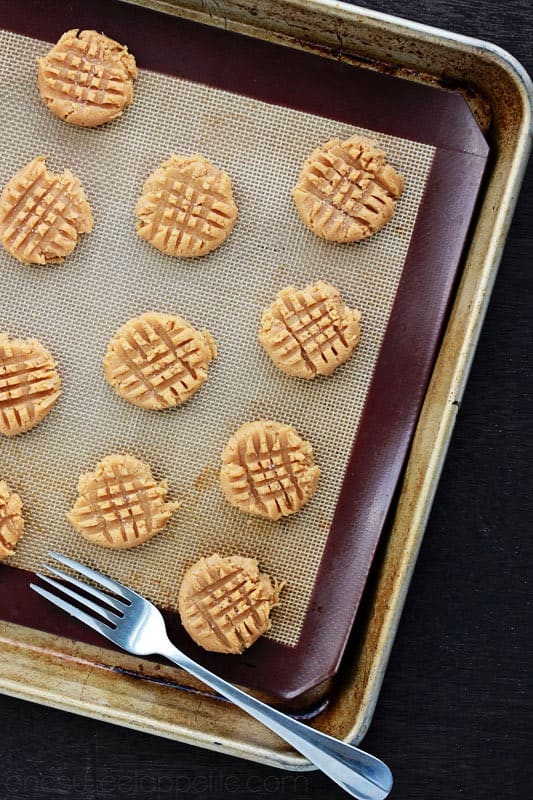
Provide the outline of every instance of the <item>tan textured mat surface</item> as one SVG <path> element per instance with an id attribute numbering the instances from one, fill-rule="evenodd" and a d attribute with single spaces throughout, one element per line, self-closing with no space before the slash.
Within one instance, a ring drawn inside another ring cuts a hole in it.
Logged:
<path id="1" fill-rule="evenodd" d="M 0 329 L 13 335 L 38 337 L 58 361 L 64 393 L 48 418 L 32 432 L 0 443 L 0 475 L 23 497 L 27 526 L 12 565 L 34 570 L 51 546 L 123 580 L 162 605 L 176 608 L 179 582 L 186 568 L 201 556 L 215 552 L 257 557 L 264 572 L 288 582 L 268 635 L 287 644 L 295 644 L 317 572 L 348 456 L 392 305 L 433 154 L 432 147 L 361 130 L 323 118 L 253 100 L 164 75 L 140 71 L 134 103 L 117 122 L 92 130 L 70 127 L 53 116 L 40 101 L 36 80 L 36 60 L 50 45 L 10 33 L 0 33 L 0 93 L 3 111 L 3 156 L 0 166 L 0 184 L 35 155 L 48 155 L 51 170 L 71 169 L 82 180 L 95 216 L 94 233 L 85 236 L 65 263 L 44 268 L 28 268 L 1 251 Z M 405 176 L 405 191 L 389 224 L 375 237 L 356 245 L 337 245 L 319 240 L 301 223 L 290 195 L 306 156 L 331 136 L 347 137 L 356 132 L 377 137 L 389 160 Z M 216 339 L 219 356 L 210 366 L 207 384 L 184 407 L 163 412 L 147 412 L 125 403 L 105 382 L 101 361 L 111 337 L 126 320 L 149 309 L 182 315 L 198 329 L 207 328 Z M 145 179 L 171 152 L 201 153 L 231 175 L 239 216 L 233 234 L 215 253 L 193 261 L 176 260 L 160 253 L 136 236 L 134 208 Z M 292 424 L 312 445 L 321 476 L 316 496 L 298 515 L 276 523 L 245 516 L 226 502 L 216 476 L 221 452 L 229 436 L 245 421 L 262 416 Z M 256 340 L 262 312 L 285 284 L 304 286 L 320 278 L 335 284 L 348 305 L 362 310 L 362 339 L 354 357 L 331 377 L 307 382 L 284 375 L 273 365 Z M 136 550 L 120 552 L 99 549 L 82 539 L 66 522 L 65 513 L 74 505 L 78 476 L 113 451 L 133 454 L 151 465 L 155 479 L 169 478 L 169 499 L 184 501 L 162 534 Z"/>

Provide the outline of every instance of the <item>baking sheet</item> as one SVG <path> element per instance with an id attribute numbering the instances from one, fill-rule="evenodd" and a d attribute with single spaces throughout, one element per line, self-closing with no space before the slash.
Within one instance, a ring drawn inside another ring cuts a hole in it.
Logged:
<path id="1" fill-rule="evenodd" d="M 129 584 L 165 608 L 174 608 L 181 574 L 194 559 L 214 551 L 256 556 L 267 572 L 288 582 L 281 607 L 276 610 L 270 637 L 293 647 L 297 642 L 322 555 L 348 457 L 393 302 L 434 151 L 434 147 L 369 131 L 143 69 L 136 84 L 136 100 L 119 121 L 95 130 L 74 129 L 51 116 L 39 99 L 35 81 L 35 58 L 48 50 L 46 43 L 4 31 L 1 35 L 0 94 L 5 109 L 0 183 L 36 155 L 47 155 L 50 169 L 70 168 L 81 178 L 95 215 L 95 229 L 64 264 L 42 268 L 26 267 L 1 252 L 2 292 L 0 327 L 13 335 L 38 336 L 58 360 L 65 391 L 55 410 L 40 427 L 21 437 L 0 442 L 0 465 L 4 477 L 22 494 L 26 506 L 27 531 L 11 564 L 31 571 L 40 567 L 47 550 L 54 547 Z M 350 247 L 319 241 L 300 222 L 289 195 L 306 154 L 331 136 L 348 136 L 355 132 L 372 133 L 405 177 L 406 189 L 390 225 L 370 240 Z M 205 387 L 184 408 L 158 413 L 143 412 L 122 402 L 104 382 L 100 360 L 114 331 L 131 316 L 150 309 L 178 313 L 214 334 L 220 352 Z M 135 236 L 133 208 L 145 177 L 172 152 L 200 152 L 230 173 L 240 214 L 234 234 L 217 252 L 196 261 L 173 260 L 159 253 Z M 315 499 L 299 514 L 277 524 L 246 517 L 225 503 L 216 476 L 221 449 L 238 424 L 260 416 L 290 422 L 312 442 L 322 476 Z M 302 285 L 320 278 L 336 283 L 347 302 L 363 312 L 363 337 L 356 356 L 330 378 L 307 383 L 279 373 L 259 347 L 256 335 L 263 306 L 287 283 Z M 130 452 L 150 462 L 156 477 L 169 479 L 171 497 L 183 500 L 183 506 L 163 533 L 139 549 L 123 552 L 99 550 L 79 537 L 63 519 L 75 499 L 77 476 L 112 451 Z"/>

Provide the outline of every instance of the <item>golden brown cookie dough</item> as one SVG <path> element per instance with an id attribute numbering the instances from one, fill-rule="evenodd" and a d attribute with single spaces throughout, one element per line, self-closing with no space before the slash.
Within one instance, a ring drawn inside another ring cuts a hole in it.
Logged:
<path id="1" fill-rule="evenodd" d="M 259 332 L 259 341 L 278 368 L 290 375 L 311 380 L 318 375 L 329 375 L 352 355 L 360 340 L 360 311 L 347 308 L 335 286 L 321 281 L 299 290 L 292 286 L 288 286 L 278 293 L 273 303 L 263 314 L 261 328 Z"/>
<path id="2" fill-rule="evenodd" d="M 315 492 L 320 472 L 314 462 L 311 444 L 301 438 L 292 426 L 261 419 L 241 426 L 229 440 L 222 454 L 222 465 L 220 475 L 221 486 L 230 503 L 245 512 L 273 520 L 296 513 L 308 502 Z"/>
<path id="3" fill-rule="evenodd" d="M 174 155 L 153 172 L 145 183 L 136 207 L 137 231 L 141 237 L 165 254 L 187 258 L 205 255 L 221 245 L 233 229 L 237 215 L 237 208 L 233 199 L 231 180 L 227 174 L 213 165 L 201 155 L 185 156 Z"/>
<path id="4" fill-rule="evenodd" d="M 104 359 L 104 371 L 107 380 L 122 398 L 137 406 L 148 409 L 165 409 L 185 403 L 207 381 L 207 368 L 217 353 L 214 340 L 207 331 L 198 331 L 181 317 L 149 311 L 138 318 L 131 319 L 119 329 L 111 341 Z"/>
<path id="5" fill-rule="evenodd" d="M 19 495 L 12 491 L 5 481 L 0 480 L 0 561 L 13 555 L 18 541 L 22 535 L 24 526 L 24 521 L 22 515 L 22 501 Z"/>
<path id="6" fill-rule="evenodd" d="M 257 560 L 236 555 L 227 557 L 215 554 L 207 558 L 202 558 L 187 570 L 179 589 L 179 611 L 183 625 L 193 640 L 205 650 L 230 654 L 240 654 L 271 628 L 270 612 L 279 602 L 279 596 L 282 586 L 272 581 L 268 575 L 259 571 Z"/>
<path id="7" fill-rule="evenodd" d="M 101 460 L 94 470 L 81 475 L 78 485 L 79 496 L 71 512 L 67 514 L 67 520 L 89 541 L 107 548 L 128 549 L 144 543 L 157 534 L 166 524 L 174 511 L 180 507 L 179 502 L 166 502 L 168 487 L 167 481 L 156 484 L 149 465 L 132 456 L 113 454 Z"/>
<path id="8" fill-rule="evenodd" d="M 25 432 L 37 425 L 48 413 L 56 402 L 61 392 L 61 383 L 53 357 L 37 339 L 11 339 L 6 333 L 0 333 L 0 432 L 7 436 L 12 436 Z"/>
<path id="9" fill-rule="evenodd" d="M 387 164 L 385 154 L 369 139 L 357 135 L 346 140 L 332 139 L 311 153 L 304 165 L 292 194 L 298 211 L 303 221 L 317 236 L 331 241 L 344 243 L 357 241 L 367 238 L 381 229 L 391 217 L 404 186 L 403 177 Z"/>
<path id="10" fill-rule="evenodd" d="M 133 79 L 138 76 L 135 60 L 126 47 L 96 31 L 75 29 L 66 32 L 48 54 L 38 60 L 38 82 L 42 99 L 50 110 L 59 118 L 76 126 L 95 127 L 108 122 L 121 115 L 123 110 L 133 101 Z"/>
<path id="11" fill-rule="evenodd" d="M 74 249 L 81 234 L 91 232 L 93 228 L 93 216 L 80 180 L 69 169 L 57 175 L 47 170 L 44 157 L 39 156 L 24 166 L 6 185 L 0 197 L 0 235 L 2 243 L 7 252 L 23 263 L 39 265 L 62 262 Z"/>

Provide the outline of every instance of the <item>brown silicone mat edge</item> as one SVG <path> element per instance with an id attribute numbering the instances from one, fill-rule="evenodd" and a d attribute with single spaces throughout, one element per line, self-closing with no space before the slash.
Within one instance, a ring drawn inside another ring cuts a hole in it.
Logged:
<path id="1" fill-rule="evenodd" d="M 345 478 L 315 588 L 298 645 L 294 649 L 267 639 L 261 640 L 241 658 L 208 655 L 194 646 L 176 621 L 169 618 L 170 633 L 178 645 L 195 658 L 231 680 L 287 698 L 295 697 L 333 673 L 338 666 L 362 593 L 372 558 L 408 448 L 429 378 L 454 281 L 489 151 L 463 98 L 452 93 L 373 73 L 315 56 L 139 9 L 96 0 L 89 10 L 78 0 L 66 6 L 35 0 L 0 9 L 0 26 L 53 41 L 68 27 L 96 27 L 127 42 L 142 65 L 264 99 L 438 146 L 392 313 Z M 55 611 L 28 590 L 28 573 L 10 569 L 10 579 L 0 581 L 0 602 L 8 611 L 10 621 L 92 643 L 102 644 L 91 632 Z M 291 82 L 280 78 L 291 74 Z M 183 46 L 175 48 L 178 37 Z"/>

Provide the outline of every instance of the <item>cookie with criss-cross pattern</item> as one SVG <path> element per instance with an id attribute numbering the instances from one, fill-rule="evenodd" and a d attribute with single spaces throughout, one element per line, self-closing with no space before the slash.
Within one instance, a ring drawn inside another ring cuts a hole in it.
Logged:
<path id="1" fill-rule="evenodd" d="M 237 210 L 233 197 L 231 180 L 227 174 L 200 155 L 187 156 L 173 155 L 148 177 L 136 207 L 138 235 L 167 255 L 187 258 L 205 255 L 220 246 L 230 234 L 236 222 Z"/>
<path id="2" fill-rule="evenodd" d="M 112 454 L 101 460 L 94 470 L 81 475 L 78 485 L 78 498 L 71 512 L 67 513 L 67 520 L 88 540 L 103 547 L 121 549 L 128 549 L 144 543 L 157 534 L 167 523 L 174 511 L 180 507 L 180 502 L 167 502 L 168 483 L 164 481 L 157 483 L 154 479 L 149 465 L 130 455 Z"/>
<path id="3" fill-rule="evenodd" d="M 314 234 L 324 239 L 341 243 L 354 242 L 367 238 L 381 229 L 390 219 L 404 187 L 403 177 L 386 161 L 385 154 L 369 139 L 359 136 L 353 136 L 346 140 L 332 139 L 311 153 L 304 165 L 292 194 L 300 217 Z"/>
<path id="4" fill-rule="evenodd" d="M 357 310 L 348 308 L 335 287 L 323 281 L 319 281 L 300 290 L 290 285 L 279 292 L 271 306 L 264 312 L 258 340 L 278 368 L 290 375 L 307 379 L 312 379 L 319 375 L 328 376 L 339 366 L 348 360 L 359 343 L 361 313 Z"/>
<path id="5" fill-rule="evenodd" d="M 135 58 L 129 53 L 127 47 L 94 30 L 82 30 L 75 29 L 65 32 L 48 54 L 38 60 L 38 83 L 42 99 L 51 112 L 64 121 L 78 126 L 93 127 L 104 124 L 121 115 L 125 107 L 133 102 L 133 79 L 137 77 Z"/>
<path id="6" fill-rule="evenodd" d="M 296 513 L 309 501 L 315 492 L 320 472 L 314 461 L 311 443 L 301 438 L 292 426 L 268 420 L 260 419 L 241 426 L 229 440 L 222 454 L 222 464 L 220 474 L 221 487 L 230 503 L 242 511 L 273 520 Z"/>
<path id="7" fill-rule="evenodd" d="M 13 555 L 17 544 L 23 532 L 24 522 L 22 515 L 22 510 L 23 506 L 21 498 L 17 493 L 13 492 L 5 481 L 0 480 L 0 561 Z"/>
<path id="8" fill-rule="evenodd" d="M 271 628 L 270 611 L 279 603 L 279 594 L 283 586 L 259 571 L 257 559 L 235 555 L 223 558 L 216 553 L 206 558 L 202 558 L 188 569 L 182 581 L 179 592 L 179 611 L 183 625 L 193 640 L 205 650 L 230 654 L 240 654 Z"/>
<path id="9" fill-rule="evenodd" d="M 38 425 L 50 411 L 59 398 L 61 391 L 61 383 L 54 359 L 49 351 L 37 339 L 23 339 L 11 338 L 5 333 L 0 333 L 0 433 L 10 437 L 23 433 Z"/>
<path id="10" fill-rule="evenodd" d="M 181 317 L 157 312 L 148 312 L 137 318 L 133 318 L 120 328 L 110 342 L 104 360 L 104 370 L 107 381 L 123 399 L 142 408 L 154 410 L 166 409 L 185 403 L 206 382 L 208 366 L 217 354 L 215 341 L 207 330 L 199 331 Z"/>
<path id="11" fill-rule="evenodd" d="M 40 156 L 25 165 L 6 185 L 0 197 L 0 239 L 7 252 L 23 263 L 39 265 L 62 262 L 75 248 L 81 234 L 91 232 L 93 227 L 93 216 L 83 188 L 78 178 L 69 169 L 56 175 L 47 169 L 44 157 Z"/>

